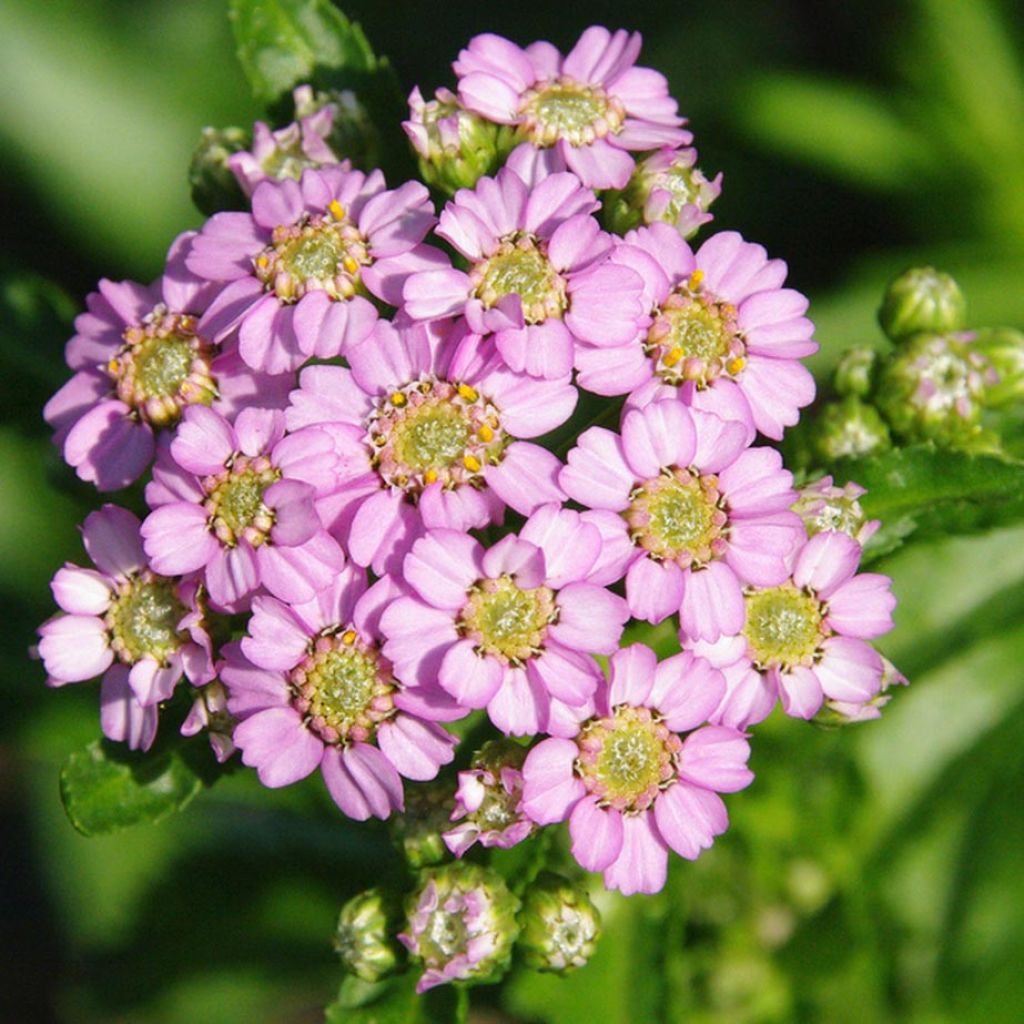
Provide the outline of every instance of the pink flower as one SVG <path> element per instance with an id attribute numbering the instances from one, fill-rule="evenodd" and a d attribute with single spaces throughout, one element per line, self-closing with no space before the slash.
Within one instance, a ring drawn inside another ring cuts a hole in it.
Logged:
<path id="1" fill-rule="evenodd" d="M 487 550 L 469 535 L 451 530 L 432 530 L 416 542 L 404 561 L 404 579 L 415 595 L 399 598 L 383 613 L 382 630 L 387 639 L 384 651 L 402 678 L 416 680 L 426 693 L 432 690 L 438 699 L 437 718 L 450 713 L 444 697 L 457 708 L 486 708 L 493 723 L 507 734 L 524 735 L 540 731 L 561 732 L 570 708 L 586 707 L 601 675 L 591 654 L 611 654 L 617 647 L 628 612 L 624 601 L 587 578 L 597 565 L 603 542 L 598 528 L 576 513 L 547 504 L 531 516 L 518 535 L 509 535 Z"/>
<path id="2" fill-rule="evenodd" d="M 84 681 L 103 674 L 102 717 L 105 735 L 145 748 L 152 742 L 156 727 L 156 704 L 169 698 L 183 674 L 196 686 L 213 678 L 210 642 L 197 601 L 197 584 L 155 574 L 148 565 L 140 540 L 138 519 L 126 510 L 110 504 L 87 516 L 83 528 L 83 541 L 96 569 L 85 569 L 69 563 L 57 572 L 50 586 L 62 612 L 41 625 L 38 649 L 53 687 Z"/>
<path id="3" fill-rule="evenodd" d="M 255 598 L 247 635 L 239 645 L 227 644 L 221 678 L 228 689 L 228 709 L 241 720 L 233 732 L 244 763 L 256 768 L 263 784 L 274 788 L 298 781 L 319 767 L 332 798 L 347 815 L 360 821 L 372 816 L 383 818 L 404 807 L 401 776 L 416 780 L 432 779 L 442 765 L 452 761 L 455 738 L 440 727 L 405 709 L 406 690 L 380 651 L 380 610 L 396 593 L 395 584 L 386 576 L 368 590 L 364 573 L 349 567 L 336 574 L 331 584 L 309 602 L 290 606 L 269 596 Z"/>
<path id="4" fill-rule="evenodd" d="M 153 510 L 142 526 L 142 539 L 154 570 L 171 575 L 201 572 L 213 605 L 225 610 L 240 611 L 261 585 L 284 600 L 307 601 L 330 582 L 345 560 L 339 545 L 325 531 L 315 510 L 315 500 L 337 486 L 334 473 L 336 459 L 331 436 L 315 427 L 285 436 L 284 414 L 279 411 L 243 409 L 233 425 L 213 410 L 198 405 L 188 410 L 171 445 L 157 463 L 145 496 Z"/>
<path id="5" fill-rule="evenodd" d="M 535 42 L 524 50 L 498 35 L 476 35 L 453 66 L 459 79 L 458 94 L 463 106 L 497 123 L 514 126 L 522 144 L 510 155 L 509 166 L 528 181 L 548 173 L 571 170 L 590 188 L 624 188 L 635 166 L 630 152 L 685 145 L 693 140 L 680 118 L 664 77 L 651 69 L 634 67 L 641 48 L 641 35 L 594 26 L 587 29 L 565 58 L 549 42 Z"/>
<path id="6" fill-rule="evenodd" d="M 605 887 L 629 894 L 658 892 L 665 884 L 668 849 L 694 860 L 728 827 L 727 811 L 718 793 L 739 791 L 754 779 L 747 766 L 750 748 L 743 733 L 721 726 L 705 725 L 725 689 L 721 674 L 687 651 L 658 663 L 654 652 L 638 643 L 611 656 L 611 682 L 600 690 L 595 714 L 579 723 L 576 732 L 563 738 L 547 738 L 530 751 L 524 766 L 524 809 L 540 826 L 568 819 L 574 857 L 586 870 L 603 872 Z"/>
<path id="7" fill-rule="evenodd" d="M 685 635 L 710 640 L 738 632 L 744 620 L 743 587 L 774 586 L 788 577 L 787 559 L 804 535 L 800 518 L 788 509 L 795 498 L 791 474 L 783 468 L 780 454 L 771 448 L 750 448 L 745 426 L 687 407 L 673 398 L 625 413 L 621 436 L 598 426 L 583 432 L 559 478 L 565 492 L 585 506 L 617 514 L 617 518 L 605 520 L 611 538 L 606 542 L 618 559 L 618 573 L 626 575 L 626 594 L 632 616 L 656 623 L 678 610 Z"/>
<path id="8" fill-rule="evenodd" d="M 661 223 L 629 232 L 610 260 L 634 269 L 644 281 L 644 322 L 628 341 L 615 347 L 581 347 L 577 355 L 580 385 L 599 394 L 616 395 L 631 392 L 630 405 L 643 405 L 655 398 L 679 395 L 687 403 L 730 419 L 742 419 L 769 438 L 781 439 L 785 427 L 796 424 L 800 409 L 814 400 L 814 379 L 799 360 L 817 351 L 812 322 L 805 317 L 808 300 L 795 290 L 782 288 L 787 266 L 780 260 L 769 260 L 762 246 L 746 242 L 736 232 L 721 232 L 711 237 L 694 253 L 674 228 Z"/>
<path id="9" fill-rule="evenodd" d="M 154 433 L 176 424 L 184 408 L 196 403 L 210 405 L 229 417 L 246 406 L 283 407 L 291 380 L 252 372 L 233 349 L 223 351 L 197 324 L 218 289 L 188 272 L 184 263 L 195 233 L 184 233 L 171 246 L 164 275 L 148 287 L 132 282 L 100 281 L 99 291 L 87 296 L 88 311 L 75 318 L 76 333 L 66 347 L 67 362 L 76 373 L 48 402 L 43 413 L 65 458 L 81 479 L 94 483 L 101 492 L 123 488 L 141 476 L 154 457 Z"/>
<path id="10" fill-rule="evenodd" d="M 398 306 L 403 283 L 410 273 L 444 264 L 440 252 L 419 244 L 435 219 L 426 188 L 416 181 L 387 192 L 379 170 L 368 175 L 339 166 L 304 172 L 300 181 L 262 182 L 252 196 L 252 213 L 228 212 L 213 215 L 196 238 L 186 264 L 202 278 L 227 284 L 201 319 L 199 329 L 219 339 L 237 327 L 241 357 L 253 368 L 275 374 L 296 369 L 307 357 L 333 358 L 368 334 L 379 317 L 371 297 Z"/>
<path id="11" fill-rule="evenodd" d="M 193 699 L 192 708 L 180 728 L 181 735 L 190 737 L 206 730 L 211 748 L 218 763 L 223 763 L 231 757 L 236 749 L 232 736 L 234 721 L 227 708 L 227 694 L 222 684 L 217 679 L 199 688 Z"/>
<path id="12" fill-rule="evenodd" d="M 563 500 L 556 479 L 562 463 L 546 449 L 516 438 L 531 438 L 550 431 L 570 417 L 578 396 L 567 376 L 547 382 L 513 375 L 496 359 L 480 360 L 473 346 L 462 344 L 458 332 L 448 338 L 423 326 L 399 330 L 382 321 L 370 337 L 348 350 L 349 368 L 318 366 L 305 369 L 286 418 L 292 429 L 320 424 L 331 431 L 339 454 L 335 496 L 322 504 L 321 512 L 359 565 L 372 565 L 375 572 L 396 571 L 406 551 L 423 529 L 439 527 L 462 531 L 500 521 L 506 504 L 525 515 L 546 502 Z"/>
<path id="13" fill-rule="evenodd" d="M 862 550 L 857 542 L 843 531 L 817 533 L 796 553 L 792 576 L 776 585 L 749 587 L 744 594 L 744 619 L 735 636 L 724 638 L 714 645 L 694 645 L 694 649 L 722 670 L 727 684 L 726 694 L 711 720 L 742 728 L 765 719 L 780 697 L 786 714 L 799 718 L 812 719 L 826 700 L 847 718 L 872 716 L 873 702 L 881 687 L 886 663 L 867 641 L 890 631 L 895 603 L 888 576 L 857 572 Z M 864 708 L 864 715 L 856 716 L 850 711 L 853 704 Z"/>
<path id="14" fill-rule="evenodd" d="M 404 288 L 405 312 L 414 319 L 427 321 L 464 315 L 472 332 L 488 339 L 511 370 L 551 380 L 571 373 L 577 347 L 582 341 L 597 346 L 625 344 L 636 336 L 643 314 L 640 301 L 643 283 L 631 269 L 606 259 L 611 250 L 611 237 L 602 231 L 592 213 L 600 204 L 573 174 L 554 174 L 531 189 L 507 167 L 494 178 L 481 178 L 473 190 L 460 190 L 442 212 L 436 233 L 449 242 L 471 263 L 467 272 L 450 267 L 411 274 Z"/>
<path id="15" fill-rule="evenodd" d="M 233 153 L 228 160 L 228 165 L 246 196 L 251 196 L 259 184 L 266 180 L 299 179 L 305 170 L 342 163 L 344 170 L 350 170 L 350 163 L 339 160 L 327 141 L 333 130 L 337 109 L 334 103 L 327 103 L 281 129 L 273 130 L 264 122 L 256 122 L 253 128 L 252 150 Z M 297 115 L 303 108 L 316 105 L 312 90 L 307 84 L 292 91 Z"/>

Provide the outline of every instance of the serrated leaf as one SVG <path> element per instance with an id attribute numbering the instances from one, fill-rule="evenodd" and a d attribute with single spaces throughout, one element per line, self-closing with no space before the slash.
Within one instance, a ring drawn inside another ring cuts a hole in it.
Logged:
<path id="1" fill-rule="evenodd" d="M 204 781 L 178 748 L 155 754 L 135 754 L 107 741 L 95 741 L 84 749 L 71 754 L 62 768 L 60 779 L 61 796 L 68 817 L 75 828 L 85 836 L 106 834 L 141 823 L 156 823 L 189 803 L 204 785 Z"/>
<path id="2" fill-rule="evenodd" d="M 841 460 L 833 469 L 838 484 L 853 480 L 868 490 L 861 503 L 867 517 L 882 519 L 883 527 L 868 549 L 873 558 L 893 550 L 912 536 L 916 539 L 938 536 L 974 533 L 1024 520 L 1024 462 L 987 455 L 978 455 L 921 445 L 891 451 L 881 455 L 857 460 Z"/>
<path id="3" fill-rule="evenodd" d="M 360 27 L 346 18 L 329 0 L 231 0 L 230 15 L 238 49 L 238 57 L 258 99 L 269 105 L 297 84 L 323 77 L 324 70 L 365 73 L 374 71 L 378 63 Z"/>

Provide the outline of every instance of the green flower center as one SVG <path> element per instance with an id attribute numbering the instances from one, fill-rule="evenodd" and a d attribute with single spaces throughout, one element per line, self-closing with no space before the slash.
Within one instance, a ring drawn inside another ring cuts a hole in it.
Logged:
<path id="1" fill-rule="evenodd" d="M 177 421 L 184 406 L 197 403 L 210 404 L 217 395 L 216 385 L 209 372 L 215 349 L 195 333 L 195 318 L 187 314 L 171 313 L 162 305 L 157 307 L 139 324 L 128 327 L 124 333 L 124 345 L 106 367 L 107 373 L 113 378 L 118 398 L 135 411 L 137 415 L 155 426 L 167 426 Z"/>
<path id="2" fill-rule="evenodd" d="M 789 669 L 801 665 L 811 664 L 828 632 L 823 623 L 824 614 L 821 603 L 815 596 L 787 582 L 781 586 L 750 591 L 745 595 L 746 623 L 742 632 L 748 643 L 748 652 L 756 667 L 763 670 L 771 668 Z"/>
<path id="3" fill-rule="evenodd" d="M 724 552 L 723 532 L 728 520 L 724 502 L 718 490 L 718 480 L 714 475 L 701 476 L 688 469 L 673 467 L 663 471 L 659 476 L 647 481 L 634 490 L 630 505 L 624 514 L 634 544 L 645 549 L 656 560 L 674 561 L 683 568 L 701 566 Z"/>
<path id="4" fill-rule="evenodd" d="M 597 139 L 620 131 L 625 115 L 624 107 L 618 99 L 607 95 L 600 87 L 581 84 L 565 76 L 551 83 L 544 84 L 525 93 L 520 106 L 519 135 L 539 147 L 548 147 L 563 139 L 575 146 L 588 145 Z"/>
<path id="5" fill-rule="evenodd" d="M 372 462 L 385 483 L 413 494 L 434 483 L 450 488 L 465 484 L 484 486 L 484 467 L 498 463 L 509 440 L 501 428 L 498 410 L 492 402 L 469 385 L 430 378 L 407 385 L 380 399 L 367 422 L 367 441 L 372 451 Z"/>
<path id="6" fill-rule="evenodd" d="M 461 632 L 476 643 L 479 649 L 513 664 L 519 664 L 540 653 L 548 625 L 554 621 L 556 614 L 553 591 L 544 586 L 522 590 L 509 575 L 503 575 L 497 578 L 480 580 L 472 589 L 467 603 L 460 614 L 459 627 Z"/>
<path id="7" fill-rule="evenodd" d="M 316 638 L 305 658 L 291 673 L 292 703 L 303 715 L 306 722 L 328 743 L 365 742 L 372 738 L 379 723 L 392 715 L 394 709 L 392 695 L 396 688 L 389 666 L 372 646 L 362 641 L 355 629 L 350 627 L 340 632 L 328 632 Z"/>
<path id="8" fill-rule="evenodd" d="M 737 324 L 736 310 L 731 304 L 720 302 L 700 293 L 702 271 L 695 271 L 686 282 L 677 287 L 655 314 L 643 350 L 654 361 L 656 374 L 669 383 L 677 385 L 693 380 L 701 389 L 719 377 L 736 377 L 746 365 L 745 348 Z"/>
<path id="9" fill-rule="evenodd" d="M 211 528 L 223 545 L 233 547 L 243 538 L 255 547 L 265 542 L 274 522 L 274 516 L 263 500 L 266 490 L 281 477 L 281 471 L 272 466 L 266 455 L 252 458 L 236 454 L 229 468 L 214 477 L 206 478 L 203 482 L 207 495 L 204 506 L 210 517 Z"/>
<path id="10" fill-rule="evenodd" d="M 349 221 L 345 210 L 338 201 L 333 200 L 326 215 L 312 215 L 295 225 L 282 225 L 274 229 L 272 242 L 254 260 L 254 272 L 268 291 L 273 291 L 282 302 L 297 302 L 307 291 L 324 290 L 331 299 L 340 301 L 352 298 L 362 287 L 360 277 L 361 268 L 372 262 L 366 242 L 356 226 Z"/>
<path id="11" fill-rule="evenodd" d="M 583 728 L 577 741 L 581 751 L 575 766 L 588 791 L 597 796 L 602 805 L 625 811 L 640 811 L 650 807 L 659 792 L 677 778 L 676 758 L 682 743 L 648 708 L 620 705 L 614 709 L 611 717 L 591 719 Z"/>
<path id="12" fill-rule="evenodd" d="M 168 657 L 180 648 L 187 638 L 187 634 L 178 630 L 178 625 L 186 613 L 185 605 L 179 600 L 174 582 L 147 572 L 128 581 L 107 611 L 105 622 L 111 636 L 111 647 L 123 663 L 132 664 L 147 656 L 165 665 Z"/>
<path id="13" fill-rule="evenodd" d="M 507 295 L 518 295 L 521 301 L 524 320 L 531 324 L 539 323 L 549 318 L 561 318 L 567 307 L 566 282 L 551 264 L 542 245 L 530 235 L 516 234 L 502 241 L 495 253 L 475 266 L 469 273 L 474 292 L 486 308 L 491 308 Z"/>

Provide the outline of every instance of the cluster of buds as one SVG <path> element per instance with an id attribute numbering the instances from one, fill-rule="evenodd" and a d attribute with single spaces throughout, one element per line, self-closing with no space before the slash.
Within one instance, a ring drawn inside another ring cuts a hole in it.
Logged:
<path id="1" fill-rule="evenodd" d="M 777 706 L 795 718 L 870 719 L 897 678 L 870 642 L 893 627 L 889 579 L 859 570 L 862 547 L 878 524 L 864 520 L 861 489 L 824 479 L 800 492 L 774 446 L 814 398 L 814 381 L 801 360 L 817 351 L 805 296 L 785 285 L 787 265 L 732 230 L 690 246 L 722 184 L 704 177 L 663 75 L 637 66 L 640 36 L 590 27 L 566 56 L 545 42 L 522 48 L 493 34 L 475 37 L 453 65 L 458 85 L 427 103 L 415 90 L 406 127 L 426 182 L 455 195 L 437 212 L 423 181 L 391 187 L 340 141 L 362 115 L 355 99 L 295 90 L 296 122 L 278 129 L 256 124 L 248 150 L 235 133 L 208 138 L 202 167 L 236 176 L 240 201 L 174 242 L 165 272 L 154 285 L 101 281 L 66 350 L 74 375 L 45 409 L 66 462 L 104 493 L 144 480 L 144 519 L 111 504 L 88 518 L 82 535 L 95 568 L 66 565 L 52 583 L 61 612 L 42 627 L 39 651 L 53 686 L 103 677 L 101 725 L 107 736 L 147 750 L 182 678 L 190 683 L 183 734 L 206 731 L 219 760 L 236 751 L 268 788 L 319 775 L 342 815 L 391 820 L 408 879 L 404 912 L 389 892 L 362 893 L 342 909 L 336 945 L 349 971 L 369 982 L 416 963 L 421 987 L 498 978 L 515 950 L 535 969 L 565 972 L 584 964 L 597 942 L 599 918 L 582 885 L 544 873 L 542 831 L 567 821 L 575 873 L 598 872 L 609 890 L 652 893 L 664 887 L 670 853 L 694 860 L 729 827 L 725 800 L 750 785 L 750 731 Z M 863 452 L 914 425 L 870 420 L 872 390 L 915 373 L 937 337 L 948 349 L 969 344 L 947 320 L 955 303 L 936 301 L 886 312 L 903 354 L 878 371 L 864 355 L 843 364 L 848 417 L 832 454 Z M 647 644 L 619 645 L 629 622 L 670 623 L 677 650 L 660 658 Z M 1008 336 L 985 338 L 983 364 L 966 359 L 969 402 L 991 365 L 1012 363 Z M 508 882 L 495 868 L 507 849 L 539 850 L 536 866 Z M 941 383 L 920 401 L 920 416 L 934 416 Z M 587 391 L 599 419 L 576 406 Z"/>

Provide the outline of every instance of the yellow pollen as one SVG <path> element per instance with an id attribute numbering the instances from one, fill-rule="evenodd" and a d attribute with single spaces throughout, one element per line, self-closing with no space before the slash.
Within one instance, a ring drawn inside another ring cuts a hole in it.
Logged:
<path id="1" fill-rule="evenodd" d="M 468 385 L 464 384 L 460 384 L 458 387 L 458 394 L 465 400 L 471 402 L 475 402 L 479 396 L 477 391 Z"/>
<path id="2" fill-rule="evenodd" d="M 726 368 L 729 373 L 734 375 L 740 372 L 744 367 L 746 363 L 745 359 L 741 357 L 736 357 L 728 362 Z"/>
<path id="3" fill-rule="evenodd" d="M 395 392 L 390 397 L 391 404 L 397 407 L 403 407 L 407 402 L 407 396 L 401 392 Z"/>
<path id="4" fill-rule="evenodd" d="M 256 263 L 261 269 L 267 267 L 269 263 L 269 258 L 265 255 L 261 255 L 257 257 Z"/>
<path id="5" fill-rule="evenodd" d="M 490 442 L 494 437 L 494 432 L 491 427 L 486 424 L 482 424 L 478 431 L 478 436 L 485 442 Z"/>
<path id="6" fill-rule="evenodd" d="M 356 632 L 353 630 L 347 630 L 342 637 L 342 642 L 346 645 L 352 645 L 356 639 Z"/>
<path id="7" fill-rule="evenodd" d="M 692 272 L 689 278 L 689 287 L 694 290 L 699 288 L 705 276 L 704 271 L 698 269 Z"/>
<path id="8" fill-rule="evenodd" d="M 436 469 L 430 467 L 424 474 L 424 482 L 429 485 L 435 483 L 438 478 L 438 473 Z"/>
<path id="9" fill-rule="evenodd" d="M 663 358 L 663 363 L 667 366 L 672 366 L 678 363 L 682 358 L 684 354 L 684 350 L 679 347 L 675 347 L 668 352 Z"/>
<path id="10" fill-rule="evenodd" d="M 359 268 L 358 262 L 352 256 L 345 256 L 342 262 L 345 269 L 349 274 L 355 274 Z"/>
<path id="11" fill-rule="evenodd" d="M 466 455 L 463 459 L 464 466 L 472 472 L 478 472 L 482 466 L 481 462 L 474 455 Z"/>
<path id="12" fill-rule="evenodd" d="M 120 368 L 120 362 L 116 359 L 111 359 L 107 365 L 107 369 L 109 373 L 114 374 L 118 373 Z"/>
<path id="13" fill-rule="evenodd" d="M 336 198 L 328 204 L 328 210 L 335 219 L 341 221 L 345 216 L 346 211 L 344 207 Z"/>

